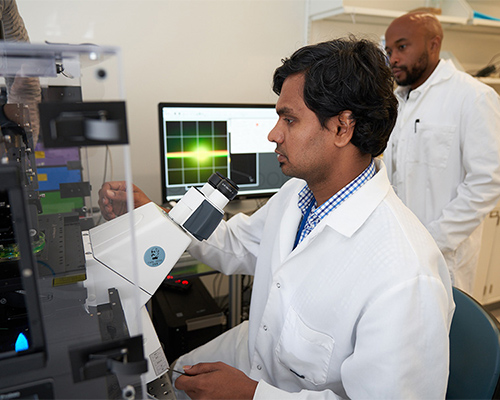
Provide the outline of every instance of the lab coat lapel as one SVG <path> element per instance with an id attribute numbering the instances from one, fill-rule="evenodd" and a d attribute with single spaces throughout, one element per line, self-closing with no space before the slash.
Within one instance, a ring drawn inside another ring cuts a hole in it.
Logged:
<path id="1" fill-rule="evenodd" d="M 352 195 L 337 208 L 324 218 L 292 253 L 292 255 L 299 254 L 317 236 L 327 227 L 334 229 L 342 235 L 350 238 L 365 222 L 385 197 L 390 189 L 390 185 L 384 163 L 376 158 L 375 162 L 377 171 L 374 177 L 365 184 Z"/>
<path id="2" fill-rule="evenodd" d="M 293 196 L 289 202 L 285 207 L 283 217 L 281 221 L 279 232 L 279 259 L 282 264 L 291 254 L 297 231 L 301 220 L 302 214 L 298 206 L 298 194 Z"/>
<path id="3" fill-rule="evenodd" d="M 365 222 L 385 197 L 390 189 L 390 185 L 385 166 L 381 160 L 375 159 L 377 171 L 376 175 L 359 189 L 335 210 L 326 217 L 324 222 L 334 230 L 347 237 L 351 237 Z"/>
<path id="4" fill-rule="evenodd" d="M 298 256 L 326 227 L 330 227 L 346 237 L 351 237 L 364 223 L 385 197 L 390 189 L 390 184 L 388 179 L 385 165 L 381 160 L 377 159 L 375 161 L 377 172 L 374 177 L 359 189 L 350 197 L 336 209 L 323 219 L 301 243 L 292 251 L 292 249 L 299 223 L 300 223 L 301 213 L 297 205 L 297 201 L 298 197 L 294 197 L 288 205 L 284 215 L 289 216 L 282 219 L 280 230 L 280 259 L 281 263 L 287 262 L 290 258 Z"/>
<path id="5" fill-rule="evenodd" d="M 399 117 L 397 123 L 401 125 L 408 121 L 414 120 L 420 116 L 413 114 L 416 112 L 417 106 L 425 97 L 425 92 L 429 90 L 431 87 L 436 85 L 451 78 L 453 72 L 456 68 L 451 60 L 440 60 L 439 64 L 429 78 L 419 87 L 412 91 L 418 94 L 418 96 L 414 101 L 414 103 L 411 107 L 409 112 L 405 115 L 405 103 L 407 102 L 406 98 L 408 95 L 408 87 L 400 87 L 396 88 L 395 93 L 399 101 L 400 106 L 398 110 Z"/>

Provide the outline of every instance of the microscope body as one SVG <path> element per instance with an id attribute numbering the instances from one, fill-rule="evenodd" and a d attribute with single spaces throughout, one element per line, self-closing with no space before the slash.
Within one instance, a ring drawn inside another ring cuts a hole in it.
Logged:
<path id="1" fill-rule="evenodd" d="M 168 213 L 152 202 L 137 208 L 131 213 L 125 214 L 83 233 L 87 270 L 86 284 L 88 291 L 87 306 L 98 305 L 107 299 L 101 298 L 111 286 L 117 289 L 121 299 L 127 325 L 131 336 L 142 332 L 144 337 L 144 347 L 145 355 L 148 360 L 148 370 L 145 381 L 150 382 L 168 371 L 168 363 L 145 305 L 153 295 L 192 241 L 207 239 L 223 218 L 223 207 L 236 196 L 237 186 L 229 180 L 218 174 L 213 174 L 205 185 L 200 189 L 192 187 Z M 136 235 L 131 235 L 132 228 Z M 135 263 L 130 261 L 135 257 Z"/>

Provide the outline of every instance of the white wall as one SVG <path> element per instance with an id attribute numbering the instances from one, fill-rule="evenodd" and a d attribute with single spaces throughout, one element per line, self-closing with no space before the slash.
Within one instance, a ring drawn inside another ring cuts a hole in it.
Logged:
<path id="1" fill-rule="evenodd" d="M 280 60 L 305 43 L 305 12 L 306 0 L 16 0 L 33 44 L 42 42 L 89 43 L 118 46 L 122 49 L 124 80 L 127 105 L 134 182 L 144 189 L 154 201 L 159 201 L 161 196 L 157 104 L 162 101 L 209 102 L 275 102 L 276 98 L 271 89 L 271 77 Z M 500 35 L 469 34 L 446 29 L 443 50 L 452 51 L 467 71 L 477 69 L 485 65 L 500 48 Z M 308 41 L 317 42 L 352 33 L 378 40 L 387 26 L 324 22 L 314 22 Z M 474 0 L 469 3 L 476 10 L 500 17 L 500 1 Z M 120 158 L 114 154 L 115 166 L 113 179 L 122 179 Z"/>
<path id="2" fill-rule="evenodd" d="M 32 43 L 61 42 L 74 44 L 83 43 L 118 46 L 122 49 L 124 79 L 132 159 L 133 180 L 155 201 L 159 201 L 161 194 L 157 104 L 162 101 L 205 102 L 273 103 L 277 100 L 271 89 L 272 73 L 285 57 L 304 44 L 305 0 L 16 0 Z M 121 179 L 123 172 L 115 168 L 114 179 Z"/>

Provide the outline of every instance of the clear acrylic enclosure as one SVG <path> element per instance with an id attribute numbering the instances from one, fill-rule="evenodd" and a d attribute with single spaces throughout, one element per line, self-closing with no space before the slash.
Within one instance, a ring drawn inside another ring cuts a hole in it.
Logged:
<path id="1" fill-rule="evenodd" d="M 125 99 L 122 86 L 120 53 L 118 48 L 91 45 L 39 44 L 0 42 L 0 348 L 0 394 L 15 392 L 27 397 L 37 395 L 42 398 L 146 398 L 145 384 L 160 379 L 169 366 L 158 341 L 148 340 L 149 348 L 145 348 L 144 329 L 150 328 L 140 288 L 134 284 L 134 276 L 127 281 L 95 258 L 89 232 L 105 222 L 100 216 L 98 203 L 99 189 L 106 180 L 123 180 L 126 188 L 131 188 L 131 181 Z M 133 213 L 127 213 L 124 217 L 128 268 L 137 272 Z"/>

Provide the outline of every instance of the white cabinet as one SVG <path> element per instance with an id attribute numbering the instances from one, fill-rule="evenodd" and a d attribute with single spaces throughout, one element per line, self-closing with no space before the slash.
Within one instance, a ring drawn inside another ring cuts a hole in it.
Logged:
<path id="1" fill-rule="evenodd" d="M 473 293 L 474 298 L 483 304 L 488 304 L 500 302 L 500 207 L 498 206 L 486 217 L 484 225 L 482 245 L 480 255 Z"/>
<path id="2" fill-rule="evenodd" d="M 377 25 L 387 26 L 396 18 L 409 11 L 426 6 L 426 0 L 308 0 L 307 11 L 307 32 L 310 32 L 311 24 L 315 21 L 330 21 L 346 23 Z M 474 10 L 466 0 L 441 0 L 441 13 L 438 18 L 445 29 L 450 28 L 472 32 L 489 33 L 500 33 L 500 22 L 481 18 L 475 18 Z"/>
<path id="3" fill-rule="evenodd" d="M 492 77 L 478 78 L 480 81 L 490 86 L 494 89 L 499 93 L 500 93 L 500 77 L 498 77 L 498 73 L 495 73 L 496 77 Z"/>

